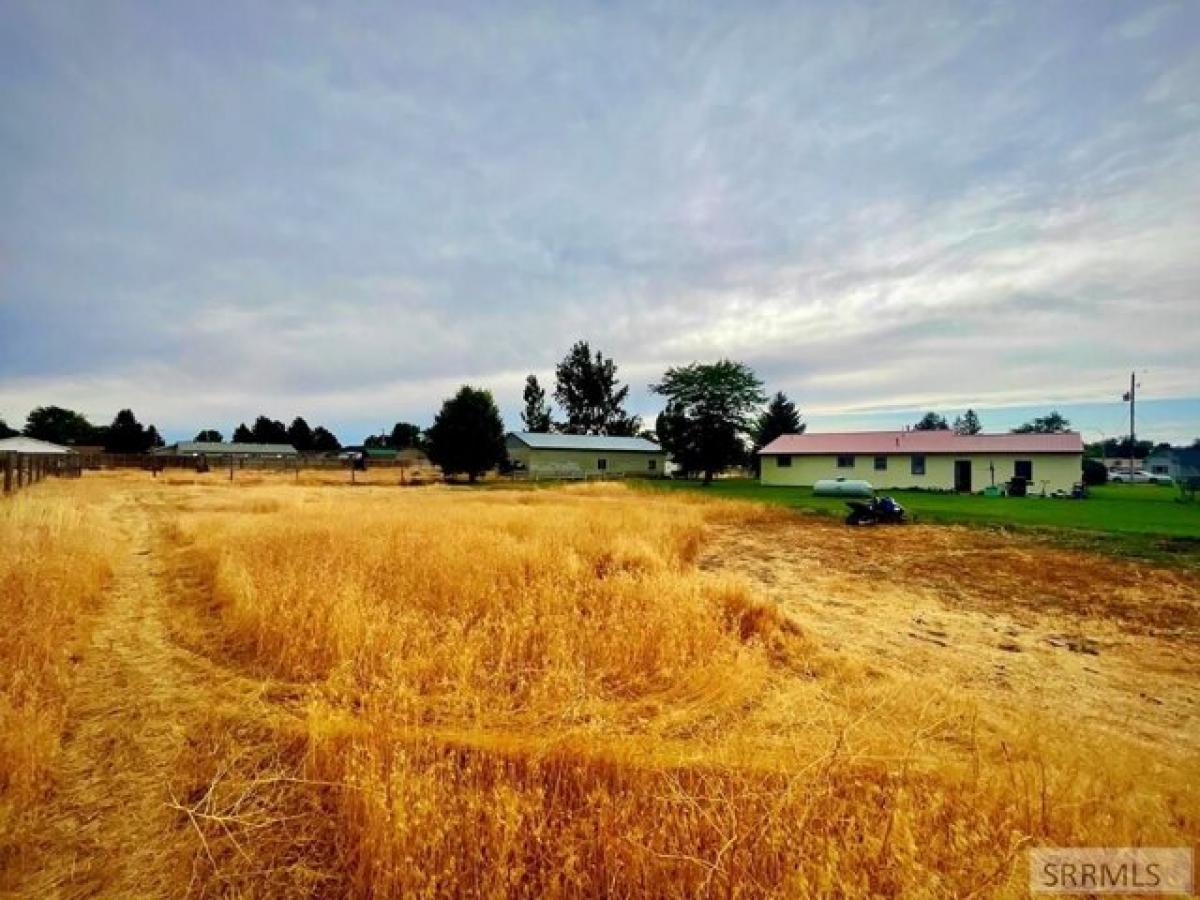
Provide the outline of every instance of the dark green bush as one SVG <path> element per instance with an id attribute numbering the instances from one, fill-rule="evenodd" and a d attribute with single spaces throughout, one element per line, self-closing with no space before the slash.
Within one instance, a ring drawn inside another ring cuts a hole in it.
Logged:
<path id="1" fill-rule="evenodd" d="M 1108 480 L 1108 472 L 1102 462 L 1096 459 L 1085 459 L 1083 462 L 1083 480 L 1086 485 L 1091 486 L 1105 485 Z"/>

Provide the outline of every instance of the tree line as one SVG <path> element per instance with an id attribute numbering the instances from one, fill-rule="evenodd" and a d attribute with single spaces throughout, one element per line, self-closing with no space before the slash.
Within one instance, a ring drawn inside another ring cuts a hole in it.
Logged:
<path id="1" fill-rule="evenodd" d="M 143 453 L 166 445 L 155 425 L 143 425 L 130 408 L 120 410 L 109 425 L 95 426 L 82 413 L 57 406 L 38 406 L 29 413 L 23 429 L 17 432 L 0 417 L 0 439 L 21 435 L 65 446 L 99 446 L 109 453 Z M 312 429 L 302 417 L 296 417 L 289 426 L 265 416 L 259 416 L 250 428 L 244 423 L 238 425 L 232 436 L 233 443 L 273 443 L 290 444 L 302 453 L 336 453 L 342 446 L 333 432 L 321 426 Z M 218 429 L 207 428 L 197 433 L 194 440 L 200 442 L 224 442 L 224 436 Z"/>
<path id="2" fill-rule="evenodd" d="M 94 425 L 84 415 L 73 410 L 51 405 L 37 407 L 30 411 L 23 429 L 19 433 L 0 418 L 0 438 L 12 437 L 20 435 L 61 445 L 84 446 L 102 446 L 108 453 L 143 453 L 165 444 L 155 425 L 143 425 L 129 408 L 120 410 L 109 425 Z"/>
<path id="3" fill-rule="evenodd" d="M 251 427 L 242 422 L 233 430 L 232 443 L 291 444 L 300 454 L 324 454 L 337 453 L 342 445 L 333 432 L 323 426 L 311 427 L 303 417 L 296 416 L 290 425 L 285 426 L 282 422 L 260 414 Z M 198 442 L 222 442 L 224 437 L 217 429 L 206 429 L 198 433 L 194 440 Z"/>
<path id="4" fill-rule="evenodd" d="M 658 443 L 685 475 L 701 475 L 707 484 L 720 471 L 736 465 L 757 465 L 757 451 L 784 434 L 802 434 L 806 427 L 798 407 L 781 391 L 767 398 L 761 381 L 747 364 L 726 359 L 671 368 L 648 389 L 664 399 L 664 407 L 650 430 L 625 408 L 630 387 L 619 380 L 617 363 L 584 341 L 576 341 L 557 365 L 552 395 L 530 374 L 525 380 L 521 421 L 526 431 L 649 438 Z M 504 424 L 490 391 L 467 385 L 445 400 L 429 429 L 398 421 L 390 432 L 366 438 L 364 447 L 419 448 L 448 475 L 466 474 L 471 480 L 507 462 Z M 99 444 L 111 452 L 138 453 L 164 445 L 155 425 L 143 426 L 130 409 L 121 410 L 109 426 L 92 426 L 82 414 L 52 405 L 31 410 L 22 434 L 66 445 Z M 240 422 L 232 434 L 233 443 L 287 443 L 303 454 L 336 454 L 342 446 L 336 435 L 323 426 L 311 427 L 303 417 L 295 417 L 290 425 L 260 414 L 250 426 Z M 943 430 L 971 436 L 983 432 L 982 420 L 970 408 L 951 423 L 939 413 L 930 410 L 911 426 L 916 431 Z M 1061 434 L 1069 429 L 1070 422 L 1056 410 L 1011 429 L 1015 433 Z M 1128 439 L 1087 446 L 1089 455 L 1128 456 Z M 196 433 L 195 441 L 223 441 L 222 432 L 209 428 Z M 1160 447 L 1139 441 L 1134 454 L 1141 457 Z M 0 438 L 18 434 L 0 419 Z"/>
<path id="5" fill-rule="evenodd" d="M 952 431 L 961 435 L 974 435 L 982 432 L 983 428 L 980 418 L 973 409 L 968 409 L 963 415 L 956 417 L 951 425 L 944 416 L 932 411 L 927 412 L 910 428 L 915 431 Z M 1064 433 L 1068 431 L 1071 423 L 1055 409 L 1043 417 L 1038 417 L 1011 429 L 1011 433 L 1028 434 L 1049 434 Z"/>

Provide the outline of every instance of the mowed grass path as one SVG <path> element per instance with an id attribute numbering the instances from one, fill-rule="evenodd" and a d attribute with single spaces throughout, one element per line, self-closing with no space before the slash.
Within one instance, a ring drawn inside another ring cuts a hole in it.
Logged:
<path id="1" fill-rule="evenodd" d="M 1181 562 L 1200 566 L 1200 503 L 1179 503 L 1177 487 L 1153 485 L 1110 485 L 1091 489 L 1091 498 L 1081 501 L 1038 497 L 1012 498 L 906 491 L 886 491 L 920 521 L 1032 529 L 1063 542 L 1105 552 Z M 705 488 L 699 481 L 664 481 L 644 482 L 650 489 L 695 491 L 714 497 L 760 502 L 841 517 L 848 511 L 844 499 L 814 496 L 810 487 L 769 487 L 749 479 L 722 479 Z"/>

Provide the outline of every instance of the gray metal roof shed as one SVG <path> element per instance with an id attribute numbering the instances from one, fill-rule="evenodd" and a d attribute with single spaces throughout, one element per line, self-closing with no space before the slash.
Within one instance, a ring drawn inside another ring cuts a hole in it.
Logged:
<path id="1" fill-rule="evenodd" d="M 508 441 L 517 441 L 532 449 L 625 452 L 635 452 L 659 454 L 664 452 L 660 446 L 643 438 L 548 433 L 510 432 L 507 437 Z"/>

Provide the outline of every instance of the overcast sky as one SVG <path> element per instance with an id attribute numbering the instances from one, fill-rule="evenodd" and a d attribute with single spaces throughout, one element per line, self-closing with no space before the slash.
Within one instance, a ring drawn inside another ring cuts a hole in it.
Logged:
<path id="1" fill-rule="evenodd" d="M 554 362 L 580 337 L 616 358 L 639 412 L 653 416 L 660 404 L 644 389 L 666 366 L 727 356 L 745 361 L 799 403 L 814 427 L 898 425 L 915 408 L 991 410 L 992 426 L 1052 405 L 1070 406 L 1085 433 L 1119 429 L 1129 369 L 1140 369 L 1152 436 L 1191 441 L 1200 426 L 1200 2 L 813 3 L 381 4 L 0 2 L 0 416 L 19 424 L 33 404 L 71 405 L 104 422 L 125 405 L 175 438 L 265 413 L 331 424 L 346 441 L 401 419 L 427 424 L 442 398 L 463 382 L 490 387 L 514 427 L 523 377 L 532 370 L 549 382 Z"/>

